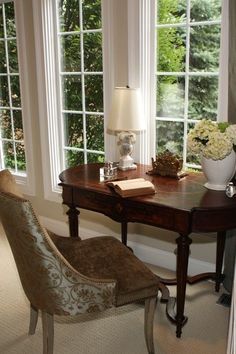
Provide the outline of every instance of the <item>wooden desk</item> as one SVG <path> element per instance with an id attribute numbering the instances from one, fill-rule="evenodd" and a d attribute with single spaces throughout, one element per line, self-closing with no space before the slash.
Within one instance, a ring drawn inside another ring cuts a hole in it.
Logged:
<path id="1" fill-rule="evenodd" d="M 78 224 L 79 208 L 87 209 L 101 213 L 121 223 L 122 242 L 126 244 L 127 238 L 127 223 L 132 222 L 147 224 L 177 232 L 179 235 L 176 240 L 177 246 L 177 259 L 176 280 L 162 280 L 166 284 L 177 284 L 176 312 L 169 308 L 168 316 L 176 325 L 176 333 L 177 337 L 181 336 L 183 326 L 187 320 L 184 313 L 186 286 L 187 282 L 191 284 L 198 281 L 212 277 L 216 282 L 216 291 L 218 291 L 222 278 L 221 273 L 225 241 L 225 230 L 236 228 L 236 198 L 228 198 L 223 191 L 216 191 L 208 190 L 203 186 L 205 179 L 201 173 L 192 173 L 182 179 L 178 180 L 156 176 L 150 176 L 145 173 L 151 168 L 145 165 L 138 165 L 137 170 L 126 171 L 118 171 L 118 177 L 132 178 L 143 177 L 151 181 L 156 186 L 157 194 L 125 199 L 120 197 L 103 182 L 100 182 L 99 169 L 103 166 L 99 164 L 88 164 L 65 170 L 59 176 L 63 190 L 62 195 L 63 201 L 69 208 L 68 212 L 70 232 L 71 237 L 79 237 L 78 230 Z M 192 241 L 189 235 L 193 232 L 217 232 L 216 273 L 206 273 L 192 277 L 187 276 L 189 253 L 189 247 Z"/>

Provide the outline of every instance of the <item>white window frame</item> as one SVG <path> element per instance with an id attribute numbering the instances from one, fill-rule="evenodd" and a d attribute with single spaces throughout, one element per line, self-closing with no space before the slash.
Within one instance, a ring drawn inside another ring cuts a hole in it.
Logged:
<path id="1" fill-rule="evenodd" d="M 59 202 L 58 194 L 61 190 L 58 186 L 58 173 L 61 163 L 61 158 L 59 148 L 60 141 L 59 140 L 58 118 L 59 110 L 58 104 L 56 97 L 60 94 L 58 85 L 56 83 L 56 75 L 55 70 L 56 66 L 54 53 L 56 49 L 56 37 L 53 37 L 55 24 L 53 21 L 53 16 L 54 6 L 53 1 L 49 0 L 39 0 L 33 3 L 33 15 L 35 42 L 37 73 L 38 96 L 39 108 L 40 131 L 41 139 L 42 163 L 43 174 L 44 194 L 45 199 Z"/>
<path id="2" fill-rule="evenodd" d="M 20 186 L 23 193 L 30 195 L 35 195 L 35 186 L 34 165 L 33 160 L 32 137 L 32 126 L 31 121 L 32 111 L 30 103 L 30 95 L 28 71 L 27 72 L 28 65 L 28 61 L 26 39 L 25 16 L 23 5 L 23 0 L 0 0 L 0 4 L 1 3 L 13 2 L 15 9 L 15 18 L 17 37 L 17 44 L 18 60 L 19 72 L 21 95 L 21 107 L 23 124 L 24 138 L 25 151 L 26 161 L 26 174 L 20 172 L 15 175 L 16 181 Z"/>

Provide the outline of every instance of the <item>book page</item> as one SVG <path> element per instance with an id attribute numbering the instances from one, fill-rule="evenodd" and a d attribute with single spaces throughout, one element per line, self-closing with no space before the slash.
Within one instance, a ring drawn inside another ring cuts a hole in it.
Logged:
<path id="1" fill-rule="evenodd" d="M 122 190 L 131 189 L 136 188 L 145 182 L 146 182 L 144 178 L 136 178 L 138 179 L 133 179 L 120 181 L 116 181 L 109 183 L 115 187 L 117 186 L 118 187 Z"/>
<path id="2" fill-rule="evenodd" d="M 123 191 L 130 190 L 141 189 L 148 188 L 152 188 L 150 189 L 154 188 L 151 182 L 147 181 L 142 181 L 138 182 L 129 183 L 125 184 L 119 185 L 114 186 L 117 187 L 121 189 Z"/>
<path id="3" fill-rule="evenodd" d="M 138 179 L 134 179 L 122 181 L 119 181 L 109 182 L 106 184 L 113 188 L 119 194 L 123 197 L 131 196 L 135 196 L 155 193 L 155 188 L 153 184 L 149 181 L 148 181 L 143 178 L 136 178 Z"/>

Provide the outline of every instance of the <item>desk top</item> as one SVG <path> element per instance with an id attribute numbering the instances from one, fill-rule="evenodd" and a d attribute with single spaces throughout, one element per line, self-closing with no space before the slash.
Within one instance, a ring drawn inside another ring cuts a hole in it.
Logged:
<path id="1" fill-rule="evenodd" d="M 202 173 L 190 173 L 186 176 L 178 180 L 173 178 L 150 175 L 146 172 L 151 169 L 151 166 L 138 164 L 136 170 L 122 171 L 118 171 L 118 178 L 127 177 L 129 179 L 141 177 L 151 181 L 155 186 L 157 193 L 153 195 L 149 195 L 129 198 L 121 198 L 107 186 L 105 182 L 100 182 L 100 169 L 104 164 L 87 164 L 67 169 L 61 173 L 59 177 L 62 183 L 63 189 L 69 188 L 74 190 L 73 201 L 76 205 L 83 208 L 76 193 L 88 192 L 92 192 L 98 195 L 106 197 L 107 202 L 111 202 L 114 198 L 127 208 L 142 206 L 146 208 L 145 219 L 148 219 L 147 213 L 156 213 L 160 210 L 166 210 L 167 215 L 172 211 L 181 218 L 185 219 L 186 226 L 185 230 L 194 231 L 219 231 L 234 228 L 236 227 L 236 197 L 230 198 L 226 196 L 225 191 L 217 191 L 209 190 L 204 187 L 205 179 Z M 154 220 L 147 221 L 148 224 L 157 225 L 155 219 L 150 218 Z M 139 221 L 131 218 L 131 221 Z M 103 213 L 108 215 L 108 211 Z M 88 207 L 87 209 L 94 210 Z M 170 229 L 176 229 L 171 227 Z"/>

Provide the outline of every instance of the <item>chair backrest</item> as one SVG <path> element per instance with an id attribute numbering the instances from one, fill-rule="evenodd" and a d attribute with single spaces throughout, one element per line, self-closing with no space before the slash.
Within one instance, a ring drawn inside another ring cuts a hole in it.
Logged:
<path id="1" fill-rule="evenodd" d="M 101 311 L 109 307 L 113 306 L 115 293 L 116 282 L 102 279 L 94 279 L 86 277 L 73 268 L 61 254 L 56 247 L 45 230 L 41 225 L 29 201 L 19 196 L 13 194 L 0 191 L 0 217 L 14 257 L 17 267 L 23 288 L 31 304 L 37 308 L 53 314 L 74 315 L 85 312 L 97 311 Z"/>

